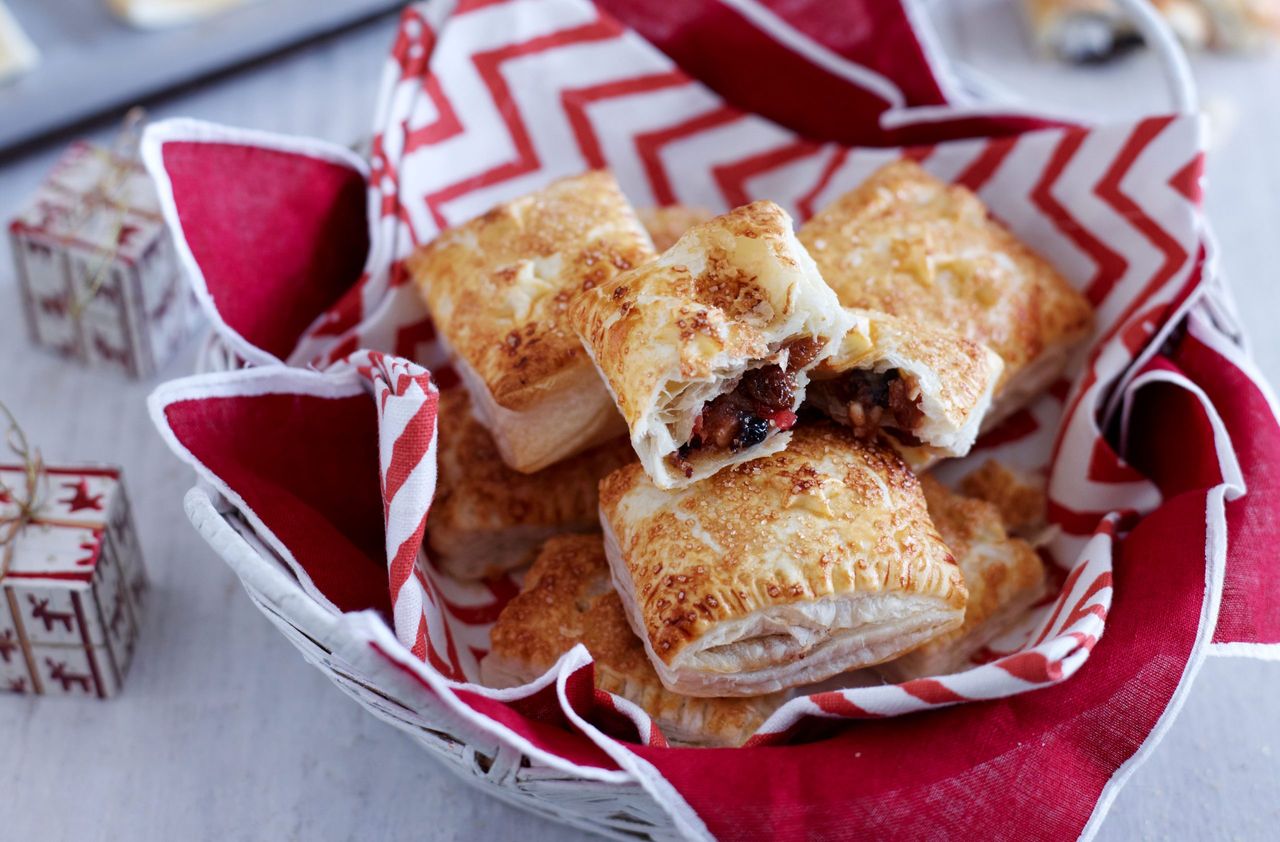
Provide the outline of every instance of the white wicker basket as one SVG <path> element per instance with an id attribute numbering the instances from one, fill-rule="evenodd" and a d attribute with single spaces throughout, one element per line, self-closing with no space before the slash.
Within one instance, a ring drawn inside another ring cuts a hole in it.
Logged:
<path id="1" fill-rule="evenodd" d="M 308 660 L 352 698 L 376 716 L 407 733 L 460 777 L 517 806 L 585 829 L 623 839 L 678 839 L 672 820 L 638 784 L 612 784 L 578 779 L 536 763 L 457 720 L 442 720 L 440 706 L 424 698 L 424 692 L 385 661 L 373 657 L 356 664 L 335 653 L 342 648 L 338 619 L 307 596 L 279 557 L 255 534 L 245 519 L 210 488 L 200 484 L 186 493 L 184 510 L 197 530 L 238 576 L 253 602 Z"/>
<path id="2" fill-rule="evenodd" d="M 680 837 L 671 816 L 637 783 L 616 784 L 582 779 L 542 765 L 447 713 L 422 689 L 384 660 L 372 656 L 360 658 L 360 649 L 345 645 L 340 619 L 308 597 L 279 556 L 256 534 L 247 520 L 214 489 L 200 482 L 185 495 L 185 510 L 195 528 L 240 578 L 248 596 L 309 662 L 325 673 L 342 690 L 377 717 L 406 732 L 454 773 L 504 801 L 555 820 L 618 839 L 672 839 Z M 1195 95 L 1184 53 L 1166 25 L 1145 0 L 1117 0 L 1127 10 L 1163 64 L 1177 112 L 1194 110 Z M 203 371 L 229 370 L 246 365 L 213 335 L 204 344 L 197 367 Z"/>

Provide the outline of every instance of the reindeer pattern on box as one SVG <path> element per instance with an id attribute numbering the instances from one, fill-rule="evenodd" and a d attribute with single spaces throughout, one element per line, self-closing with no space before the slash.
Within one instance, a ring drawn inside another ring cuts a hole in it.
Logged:
<path id="1" fill-rule="evenodd" d="M 147 591 L 146 575 L 129 504 L 118 469 L 102 467 L 70 468 L 46 467 L 41 480 L 42 503 L 35 516 L 1 552 L 10 552 L 8 567 L 0 584 L 0 691 L 108 698 L 119 690 L 136 643 L 140 610 Z M 8 487 L 22 487 L 22 473 L 16 466 L 0 465 L 0 480 Z M 0 491 L 0 518 L 16 512 L 15 501 Z"/>
<path id="2" fill-rule="evenodd" d="M 162 220 L 154 187 L 139 163 L 120 159 L 86 143 L 72 144 L 24 210 L 10 225 L 12 250 L 30 336 L 35 343 L 61 355 L 93 365 L 114 368 L 138 378 L 148 377 L 164 365 L 199 323 L 199 309 L 188 286 L 182 280 L 172 241 Z"/>

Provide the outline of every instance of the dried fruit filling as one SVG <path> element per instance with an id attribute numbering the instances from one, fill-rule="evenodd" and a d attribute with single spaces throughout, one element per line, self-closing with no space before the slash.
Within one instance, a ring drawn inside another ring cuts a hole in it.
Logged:
<path id="1" fill-rule="evenodd" d="M 706 404 L 695 422 L 690 440 L 672 457 L 674 464 L 688 476 L 692 476 L 692 466 L 687 462 L 691 452 L 707 448 L 726 449 L 735 453 L 763 442 L 773 430 L 788 430 L 796 423 L 796 414 L 791 408 L 795 401 L 796 384 L 792 372 L 774 364 L 746 371 L 733 391 L 722 394 Z"/>
<path id="2" fill-rule="evenodd" d="M 707 403 L 695 421 L 690 439 L 670 458 L 673 465 L 687 476 L 692 476 L 693 468 L 688 459 L 693 452 L 708 448 L 727 449 L 735 453 L 763 442 L 773 430 L 784 431 L 790 429 L 798 419 L 792 408 L 796 399 L 796 385 L 794 373 L 810 365 L 827 342 L 819 337 L 795 340 L 786 346 L 787 356 L 786 367 L 772 364 L 746 371 L 732 391 L 720 395 Z"/>
<path id="3" fill-rule="evenodd" d="M 919 406 L 919 396 L 911 397 L 911 388 L 895 368 L 884 372 L 854 370 L 839 382 L 837 397 L 845 404 L 849 422 L 855 433 L 862 437 L 872 437 L 880 428 L 893 433 L 907 444 L 919 444 L 913 434 L 925 416 Z"/>
<path id="4" fill-rule="evenodd" d="M 795 396 L 795 383 L 791 374 L 773 364 L 746 372 L 735 390 L 717 397 L 704 406 L 699 423 L 695 422 L 695 437 L 701 446 L 711 446 L 736 452 L 763 442 L 772 427 L 787 429 L 795 422 L 791 409 Z"/>

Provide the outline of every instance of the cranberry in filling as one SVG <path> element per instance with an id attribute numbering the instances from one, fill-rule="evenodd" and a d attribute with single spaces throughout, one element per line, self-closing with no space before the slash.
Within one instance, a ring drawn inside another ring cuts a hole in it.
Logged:
<path id="1" fill-rule="evenodd" d="M 795 424 L 796 416 L 791 407 L 795 399 L 796 385 L 793 374 L 775 364 L 746 371 L 734 390 L 720 395 L 707 403 L 695 423 L 692 438 L 672 456 L 672 464 L 687 476 L 692 476 L 692 466 L 687 459 L 694 450 L 710 447 L 737 452 L 762 443 L 773 429 L 786 430 Z"/>

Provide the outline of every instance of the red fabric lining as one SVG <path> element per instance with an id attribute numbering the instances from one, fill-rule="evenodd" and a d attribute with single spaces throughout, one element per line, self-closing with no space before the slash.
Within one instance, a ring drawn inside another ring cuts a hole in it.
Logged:
<path id="1" fill-rule="evenodd" d="M 177 401 L 165 408 L 165 417 L 175 436 L 193 456 L 235 491 L 289 550 L 317 587 L 343 612 L 372 608 L 390 616 L 377 446 L 376 407 L 364 393 L 334 400 L 290 393 Z"/>
<path id="2" fill-rule="evenodd" d="M 713 0 L 595 0 L 608 13 L 658 47 L 680 67 L 738 109 L 763 116 L 793 130 L 808 139 L 860 146 L 892 146 L 969 137 L 1009 135 L 1062 124 L 1023 116 L 973 117 L 889 130 L 880 128 L 879 117 L 890 105 L 885 99 L 821 68 L 776 41 L 727 5 Z M 767 0 L 762 4 L 796 29 L 836 53 L 877 72 L 902 91 L 908 106 L 941 105 L 945 101 L 904 11 L 898 3 L 881 0 L 846 0 L 837 4 L 821 0 Z"/>
<path id="3" fill-rule="evenodd" d="M 1132 433 L 1126 457 L 1138 471 L 1155 482 L 1163 494 L 1172 495 L 1196 489 L 1207 488 L 1222 482 L 1214 445 L 1214 435 L 1208 416 L 1198 399 L 1184 388 L 1172 383 L 1158 381 L 1145 385 L 1135 393 L 1129 428 L 1142 434 Z M 1177 373 L 1177 369 L 1166 361 L 1158 359 L 1149 369 L 1165 370 Z M 1159 423 L 1161 419 L 1170 419 L 1177 423 Z M 1179 454 L 1178 458 L 1168 458 L 1171 453 Z"/>
<path id="4" fill-rule="evenodd" d="M 173 141 L 163 145 L 164 167 L 170 179 L 184 235 L 222 318 L 247 341 L 283 360 L 292 351 L 304 330 L 358 280 L 369 247 L 365 183 L 361 174 L 351 168 L 294 153 L 233 144 Z M 236 179 L 225 179 L 225 173 L 237 173 Z"/>
<path id="5" fill-rule="evenodd" d="M 1227 428 L 1248 489 L 1244 497 L 1227 503 L 1228 539 L 1228 566 L 1215 642 L 1280 643 L 1280 578 L 1276 574 L 1277 549 L 1280 545 L 1280 519 L 1275 511 L 1280 497 L 1280 428 L 1264 396 L 1240 369 L 1193 336 L 1187 334 L 1172 356 L 1178 365 L 1213 401 Z"/>
<path id="6" fill-rule="evenodd" d="M 980 827 L 984 839 L 1069 838 L 1079 834 L 1112 772 L 1133 754 L 1155 724 L 1177 686 L 1196 634 L 1204 593 L 1204 567 L 1198 549 L 1204 545 L 1203 492 L 1173 500 L 1148 518 L 1117 548 L 1115 596 L 1106 634 L 1081 669 L 1069 682 L 1014 697 L 885 720 L 852 723 L 831 739 L 799 746 L 712 750 L 634 748 L 674 784 L 718 839 L 964 838 Z M 1150 634 L 1152 626 L 1168 631 L 1158 637 Z M 1051 790 L 1044 789 L 1046 779 L 1057 782 Z"/>

